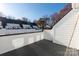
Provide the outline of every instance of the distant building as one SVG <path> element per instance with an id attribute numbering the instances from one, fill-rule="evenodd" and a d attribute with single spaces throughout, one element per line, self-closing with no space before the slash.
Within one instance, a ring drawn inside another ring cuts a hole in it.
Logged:
<path id="1" fill-rule="evenodd" d="M 19 24 L 15 24 L 7 23 L 6 29 L 21 29 L 20 25 Z"/>
<path id="2" fill-rule="evenodd" d="M 5 17 L 0 17 L 0 28 L 11 29 L 31 29 L 36 27 L 34 26 L 38 27 L 37 26 L 35 23 L 27 22 L 20 20 L 8 19 Z"/>
<path id="3" fill-rule="evenodd" d="M 26 29 L 31 29 L 32 27 L 31 26 L 27 24 L 28 25 L 23 24 L 23 28 Z"/>

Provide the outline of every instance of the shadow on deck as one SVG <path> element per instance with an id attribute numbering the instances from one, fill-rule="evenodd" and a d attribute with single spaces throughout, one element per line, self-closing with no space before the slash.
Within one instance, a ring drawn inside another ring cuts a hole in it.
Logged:
<path id="1" fill-rule="evenodd" d="M 3 56 L 63 56 L 66 50 L 66 47 L 64 46 L 53 43 L 51 41 L 45 40 L 41 40 L 41 41 L 28 45 L 25 46 L 15 50 L 2 54 L 0 55 Z"/>

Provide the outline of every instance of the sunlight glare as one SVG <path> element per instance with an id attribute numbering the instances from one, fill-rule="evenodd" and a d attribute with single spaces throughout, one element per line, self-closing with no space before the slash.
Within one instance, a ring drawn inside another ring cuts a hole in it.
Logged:
<path id="1" fill-rule="evenodd" d="M 6 9 L 5 10 L 6 6 L 6 5 L 2 3 L 0 3 L 0 12 L 3 13 L 4 13 L 4 12 Z"/>

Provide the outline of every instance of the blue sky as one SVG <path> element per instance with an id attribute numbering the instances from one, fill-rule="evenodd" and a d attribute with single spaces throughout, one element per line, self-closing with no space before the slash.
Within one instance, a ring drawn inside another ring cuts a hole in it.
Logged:
<path id="1" fill-rule="evenodd" d="M 66 4 L 62 3 L 9 3 L 5 4 L 0 4 L 0 12 L 1 12 L 7 15 L 13 16 L 17 18 L 25 17 L 31 20 L 31 21 L 36 20 L 37 20 L 41 17 L 48 15 L 49 16 L 56 12 L 57 12 L 63 8 Z"/>

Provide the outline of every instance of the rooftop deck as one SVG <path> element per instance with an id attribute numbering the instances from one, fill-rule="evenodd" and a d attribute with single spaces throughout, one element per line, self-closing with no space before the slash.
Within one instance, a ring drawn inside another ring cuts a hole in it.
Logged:
<path id="1" fill-rule="evenodd" d="M 77 20 L 79 20 L 79 10 L 77 9 L 68 8 L 68 9 L 68 11 L 66 10 L 67 8 L 64 9 L 60 11 L 64 11 L 63 12 L 65 11 L 65 14 L 62 16 L 57 18 L 54 24 L 54 27 L 50 30 L 46 30 L 42 31 L 42 29 L 36 28 L 40 30 L 38 30 L 34 29 L 25 31 L 27 30 L 26 29 L 14 30 L 16 29 L 10 30 L 1 30 L 0 33 L 1 33 L 0 38 L 0 56 L 76 56 L 78 55 L 79 57 L 79 36 L 78 38 L 79 32 L 79 24 Z M 61 16 L 59 15 L 64 14 L 62 12 L 58 15 Z M 26 33 L 28 32 L 29 34 Z M 21 35 L 16 35 L 19 34 Z M 73 18 L 74 17 L 76 18 Z M 48 40 L 45 40 L 46 39 Z"/>

